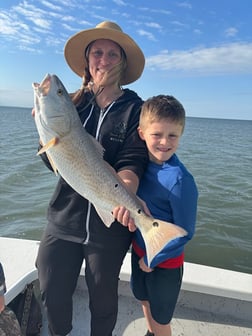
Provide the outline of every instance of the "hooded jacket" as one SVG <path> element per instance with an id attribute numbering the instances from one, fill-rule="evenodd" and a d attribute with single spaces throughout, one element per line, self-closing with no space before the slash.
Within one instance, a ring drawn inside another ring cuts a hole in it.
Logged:
<path id="1" fill-rule="evenodd" d="M 125 88 L 123 95 L 113 102 L 105 109 L 101 110 L 95 102 L 92 103 L 93 94 L 86 92 L 84 101 L 76 107 L 85 129 L 99 141 L 105 149 L 104 158 L 117 172 L 127 169 L 133 171 L 140 179 L 146 167 L 148 160 L 148 156 L 145 144 L 139 137 L 137 131 L 140 109 L 143 102 L 135 92 Z M 80 243 L 86 243 L 98 245 L 109 244 L 113 238 L 113 248 L 117 243 L 119 248 L 122 239 L 130 240 L 131 233 L 124 227 L 116 221 L 108 229 L 104 224 L 91 204 L 68 185 L 64 179 L 60 177 L 53 195 L 49 204 L 47 216 L 48 222 L 46 232 L 58 238 L 72 241 Z M 48 168 L 52 170 L 46 154 L 41 154 L 42 158 Z"/>

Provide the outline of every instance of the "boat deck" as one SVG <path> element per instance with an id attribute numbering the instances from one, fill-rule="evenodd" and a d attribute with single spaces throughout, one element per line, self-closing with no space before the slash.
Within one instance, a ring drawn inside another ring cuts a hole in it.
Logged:
<path id="1" fill-rule="evenodd" d="M 210 312 L 203 311 L 193 308 L 189 308 L 183 305 L 180 297 L 180 303 L 178 303 L 172 323 L 173 336 L 197 336 L 201 335 L 214 336 L 252 336 L 252 321 L 250 321 L 235 319 L 231 316 Z M 129 283 L 120 283 L 119 293 L 121 293 L 119 299 L 119 309 L 118 320 L 113 335 L 116 336 L 143 336 L 146 332 L 146 325 L 139 303 L 132 297 L 128 295 L 128 289 Z M 89 336 L 89 326 L 90 316 L 88 308 L 88 297 L 87 292 L 83 287 L 84 279 L 80 280 L 79 284 L 76 290 L 75 297 L 73 329 L 71 335 L 76 336 Z M 42 335 L 47 336 L 46 329 Z"/>
<path id="2" fill-rule="evenodd" d="M 219 269 L 205 266 L 186 263 L 182 289 L 172 322 L 173 336 L 197 336 L 201 335 L 216 336 L 252 336 L 252 275 Z M 4 267 L 8 291 L 6 295 L 6 303 L 10 302 L 29 283 L 33 281 L 37 284 L 37 273 L 34 264 L 39 242 L 33 241 L 8 238 L 0 238 L 0 258 Z M 130 268 L 130 256 L 128 255 L 125 260 L 121 273 L 119 287 L 119 308 L 118 319 L 113 336 L 143 336 L 147 330 L 139 303 L 132 296 L 129 286 Z M 82 269 L 74 297 L 74 314 L 72 336 L 89 336 L 89 330 L 90 316 L 88 308 L 88 295 L 85 284 L 84 269 Z M 42 336 L 47 336 L 47 323 L 44 319 Z"/>

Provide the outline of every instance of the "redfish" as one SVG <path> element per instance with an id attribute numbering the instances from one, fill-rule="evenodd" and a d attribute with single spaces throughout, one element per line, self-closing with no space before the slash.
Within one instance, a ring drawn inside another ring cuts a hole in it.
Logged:
<path id="1" fill-rule="evenodd" d="M 136 196 L 126 188 L 123 182 L 113 169 L 103 158 L 104 149 L 98 141 L 85 131 L 83 127 L 76 109 L 69 95 L 64 86 L 57 76 L 48 74 L 43 80 L 41 84 L 33 83 L 35 107 L 35 123 L 43 146 L 39 154 L 46 152 L 48 157 L 55 172 L 59 173 L 69 185 L 81 195 L 93 204 L 98 214 L 106 226 L 110 227 L 114 219 L 112 212 L 115 207 L 119 205 L 123 205 L 130 211 L 130 215 L 134 220 L 135 224 L 140 230 L 146 245 L 147 257 L 149 266 L 153 259 L 164 247 L 168 242 L 179 237 L 185 236 L 188 233 L 180 227 L 170 223 L 155 219 L 145 214 L 142 204 Z"/>

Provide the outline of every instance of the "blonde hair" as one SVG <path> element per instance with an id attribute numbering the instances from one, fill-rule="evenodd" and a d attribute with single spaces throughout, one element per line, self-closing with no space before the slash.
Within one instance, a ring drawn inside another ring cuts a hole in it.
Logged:
<path id="1" fill-rule="evenodd" d="M 182 131 L 184 130 L 185 122 L 185 111 L 183 106 L 177 99 L 172 96 L 168 95 L 157 95 L 159 96 L 154 96 L 146 100 L 142 106 L 141 111 L 139 123 L 139 127 L 144 130 L 146 123 L 152 123 L 158 121 L 164 120 L 165 119 L 178 124 L 182 125 Z"/>

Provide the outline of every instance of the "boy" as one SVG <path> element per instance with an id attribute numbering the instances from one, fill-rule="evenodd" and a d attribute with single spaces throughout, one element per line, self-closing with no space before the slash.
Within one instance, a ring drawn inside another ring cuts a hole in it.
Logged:
<path id="1" fill-rule="evenodd" d="M 144 200 L 153 217 L 173 223 L 182 227 L 188 232 L 187 236 L 173 240 L 154 258 L 149 269 L 147 262 L 144 242 L 139 230 L 135 230 L 132 248 L 132 276 L 131 283 L 134 296 L 141 302 L 148 328 L 147 336 L 171 336 L 170 322 L 172 318 L 182 283 L 184 255 L 184 246 L 193 236 L 195 229 L 198 193 L 194 178 L 180 161 L 175 153 L 178 147 L 180 138 L 183 132 L 185 123 L 185 111 L 182 105 L 173 96 L 161 95 L 148 99 L 142 106 L 138 130 L 140 138 L 145 141 L 149 154 L 149 162 L 148 167 L 140 182 L 138 196 Z"/>

